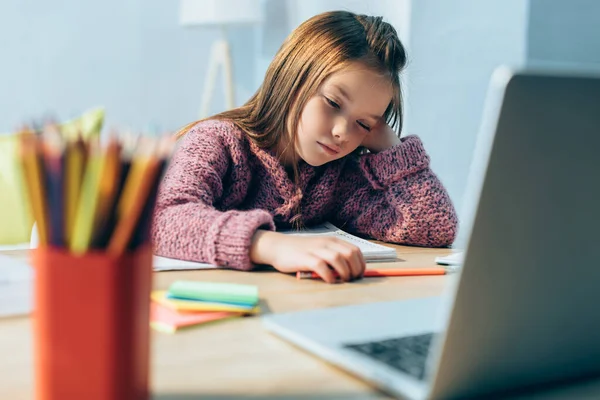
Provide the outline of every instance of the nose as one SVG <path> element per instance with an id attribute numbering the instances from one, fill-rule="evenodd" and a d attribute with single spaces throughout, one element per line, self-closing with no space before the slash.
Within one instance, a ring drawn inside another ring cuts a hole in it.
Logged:
<path id="1" fill-rule="evenodd" d="M 349 130 L 348 121 L 344 118 L 341 117 L 337 118 L 332 129 L 332 134 L 338 143 L 343 142 L 345 142 L 348 134 L 348 128 Z"/>

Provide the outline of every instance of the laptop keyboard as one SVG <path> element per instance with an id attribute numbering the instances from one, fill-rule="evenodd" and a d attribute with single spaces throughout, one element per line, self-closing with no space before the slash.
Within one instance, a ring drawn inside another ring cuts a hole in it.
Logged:
<path id="1" fill-rule="evenodd" d="M 395 369 L 408 374 L 420 380 L 424 380 L 427 355 L 434 335 L 433 333 L 428 333 L 419 335 L 362 343 L 345 345 L 344 347 L 361 353 L 382 362 Z"/>

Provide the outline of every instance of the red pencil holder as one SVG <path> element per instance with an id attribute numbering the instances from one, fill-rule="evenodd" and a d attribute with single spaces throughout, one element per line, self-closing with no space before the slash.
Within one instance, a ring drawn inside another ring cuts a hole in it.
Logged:
<path id="1" fill-rule="evenodd" d="M 90 252 L 79 257 L 64 250 L 47 247 L 34 250 L 33 263 L 36 272 L 34 309 L 35 393 L 37 400 L 144 400 L 149 398 L 149 300 L 152 276 L 152 253 L 150 245 L 145 245 L 135 251 L 116 257 L 103 252 Z"/>

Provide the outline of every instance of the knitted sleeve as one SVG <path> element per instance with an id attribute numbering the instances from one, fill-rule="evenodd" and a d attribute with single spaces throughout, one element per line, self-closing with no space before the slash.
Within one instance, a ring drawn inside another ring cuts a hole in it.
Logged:
<path id="1" fill-rule="evenodd" d="M 223 181 L 231 162 L 231 153 L 227 144 L 218 130 L 234 129 L 233 125 L 210 121 L 198 124 L 187 133 L 173 156 L 160 188 L 155 209 L 152 232 L 155 254 L 168 257 L 215 264 L 221 266 L 244 270 L 250 270 L 253 266 L 248 255 L 253 235 L 260 228 L 274 230 L 274 223 L 271 214 L 263 210 L 240 211 L 236 210 L 220 211 L 213 206 L 223 195 Z"/>
<path id="2" fill-rule="evenodd" d="M 421 140 L 415 136 L 408 136 L 401 139 L 401 143 L 380 153 L 360 156 L 358 161 L 347 163 L 339 184 L 337 195 L 337 201 L 332 221 L 350 232 L 365 235 L 379 240 L 402 244 L 434 247 L 449 246 L 455 239 L 458 222 L 454 207 L 443 185 L 429 167 L 429 158 L 424 149 Z"/>

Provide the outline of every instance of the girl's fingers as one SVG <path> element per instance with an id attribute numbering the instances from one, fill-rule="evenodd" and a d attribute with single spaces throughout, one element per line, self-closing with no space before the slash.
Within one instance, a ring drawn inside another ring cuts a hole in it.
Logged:
<path id="1" fill-rule="evenodd" d="M 366 269 L 366 261 L 361 251 L 358 252 L 358 253 L 360 265 L 360 273 L 359 277 L 362 278 Z"/>
<path id="2" fill-rule="evenodd" d="M 336 282 L 337 280 L 333 272 L 327 263 L 323 260 L 315 256 L 314 260 L 309 264 L 310 269 L 316 273 L 326 282 L 331 284 Z"/>
<path id="3" fill-rule="evenodd" d="M 352 278 L 358 278 L 362 276 L 364 272 L 365 266 L 364 258 L 359 248 L 349 243 L 340 240 L 330 243 L 331 248 L 339 252 L 347 261 L 350 266 L 351 270 L 351 274 Z"/>
<path id="4" fill-rule="evenodd" d="M 358 278 L 362 278 L 363 275 L 366 268 L 366 261 L 361 251 L 357 248 L 358 251 L 355 254 L 357 258 L 358 272 L 359 273 L 355 276 Z"/>
<path id="5" fill-rule="evenodd" d="M 349 281 L 352 277 L 352 269 L 349 261 L 341 253 L 341 252 L 331 248 L 323 248 L 315 251 L 314 254 L 324 260 L 331 267 L 335 270 L 343 281 Z"/>

